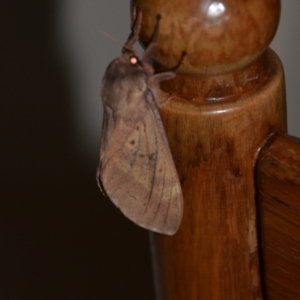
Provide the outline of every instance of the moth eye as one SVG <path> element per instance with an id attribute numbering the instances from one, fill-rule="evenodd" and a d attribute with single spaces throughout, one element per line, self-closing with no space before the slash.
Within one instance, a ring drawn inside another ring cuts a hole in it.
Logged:
<path id="1" fill-rule="evenodd" d="M 138 63 L 138 59 L 136 57 L 132 57 L 130 58 L 130 62 L 132 65 L 136 65 Z"/>

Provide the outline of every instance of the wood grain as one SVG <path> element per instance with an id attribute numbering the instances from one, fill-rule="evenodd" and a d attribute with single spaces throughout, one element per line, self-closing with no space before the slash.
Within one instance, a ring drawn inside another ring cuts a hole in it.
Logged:
<path id="1" fill-rule="evenodd" d="M 185 86 L 175 91 L 183 75 L 178 77 L 175 84 L 163 85 L 163 96 L 166 100 L 172 93 L 171 102 L 161 112 L 172 152 L 182 185 L 184 200 L 184 210 L 182 223 L 177 234 L 173 238 L 153 234 L 152 241 L 158 299 L 176 300 L 183 299 L 195 300 L 200 299 L 262 299 L 256 232 L 256 215 L 254 181 L 254 166 L 259 150 L 269 135 L 277 131 L 284 132 L 286 128 L 283 75 L 281 63 L 275 54 L 270 49 L 264 57 L 265 73 L 256 83 L 252 91 L 237 98 L 233 96 L 227 100 L 207 101 L 204 94 L 202 101 L 195 101 L 185 98 L 184 90 L 188 94 L 197 79 L 181 81 Z M 227 76 L 239 78 L 239 72 L 248 73 L 244 70 Z M 226 91 L 219 88 L 220 100 Z M 198 78 L 198 83 L 200 86 L 205 78 Z M 192 81 L 192 87 L 187 83 Z"/>
<path id="2" fill-rule="evenodd" d="M 265 290 L 267 299 L 277 300 L 286 299 L 299 299 L 300 295 L 300 205 L 300 139 L 285 135 L 277 135 L 264 147 L 258 161 L 257 172 L 260 210 L 261 214 L 262 242 Z"/>

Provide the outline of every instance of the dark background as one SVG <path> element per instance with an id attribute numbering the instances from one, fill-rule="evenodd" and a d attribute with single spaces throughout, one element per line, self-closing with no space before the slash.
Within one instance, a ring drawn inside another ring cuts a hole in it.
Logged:
<path id="1" fill-rule="evenodd" d="M 1 147 L 0 258 L 0 299 L 144 299 L 154 299 L 148 232 L 127 221 L 108 199 L 103 198 L 95 182 L 95 175 L 97 156 L 93 165 L 86 164 L 76 146 L 70 113 L 71 100 L 70 83 L 60 58 L 53 46 L 53 1 L 23 1 L 2 3 L 0 7 L 1 37 Z"/>

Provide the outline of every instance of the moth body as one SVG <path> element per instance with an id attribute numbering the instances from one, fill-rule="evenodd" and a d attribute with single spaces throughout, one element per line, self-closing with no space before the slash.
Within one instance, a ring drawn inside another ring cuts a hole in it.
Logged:
<path id="1" fill-rule="evenodd" d="M 100 188 L 122 212 L 127 217 L 138 225 L 150 230 L 161 233 L 171 235 L 177 231 L 182 218 L 183 202 L 180 184 L 158 109 L 159 95 L 158 91 L 159 81 L 171 78 L 176 74 L 172 71 L 155 74 L 151 65 L 146 61 L 154 49 L 153 45 L 154 41 L 146 49 L 142 60 L 139 59 L 137 53 L 132 49 L 133 43 L 137 40 L 141 21 L 141 13 L 139 12 L 135 21 L 132 32 L 123 48 L 123 55 L 113 60 L 107 68 L 102 83 L 101 95 L 103 104 L 103 123 L 97 177 L 98 184 Z"/>

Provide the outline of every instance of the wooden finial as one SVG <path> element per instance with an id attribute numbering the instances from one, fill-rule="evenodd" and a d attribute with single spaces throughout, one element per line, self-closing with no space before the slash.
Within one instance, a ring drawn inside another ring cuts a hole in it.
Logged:
<path id="1" fill-rule="evenodd" d="M 143 0 L 134 0 L 133 3 L 142 8 L 143 16 L 143 24 L 140 39 L 145 45 L 149 41 L 155 25 L 157 13 L 161 16 L 160 30 L 157 50 L 154 57 L 160 64 L 167 68 L 175 65 L 184 50 L 188 53 L 181 68 L 181 72 L 187 74 L 207 75 L 220 74 L 239 69 L 248 65 L 260 56 L 267 48 L 275 34 L 279 22 L 280 6 L 280 0 L 254 0 L 250 1 L 234 0 L 221 0 L 217 1 L 205 0 L 174 0 L 170 1 L 162 0 L 147 1 Z"/>

